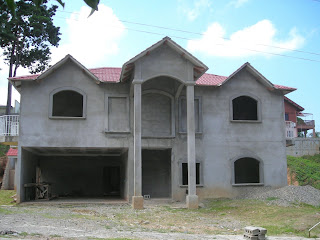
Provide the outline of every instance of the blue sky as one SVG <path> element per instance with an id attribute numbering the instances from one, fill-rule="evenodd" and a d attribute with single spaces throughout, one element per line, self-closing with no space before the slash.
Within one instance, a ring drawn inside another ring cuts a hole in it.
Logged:
<path id="1" fill-rule="evenodd" d="M 209 67 L 208 73 L 228 76 L 244 63 L 249 62 L 270 81 L 277 84 L 298 88 L 295 92 L 286 95 L 305 108 L 305 112 L 314 113 L 313 118 L 316 122 L 316 130 L 320 131 L 320 103 L 320 1 L 316 0 L 188 0 L 172 0 L 152 1 L 138 0 L 134 1 L 122 0 L 101 0 L 99 11 L 87 19 L 90 11 L 81 0 L 68 0 L 64 9 L 60 6 L 54 20 L 56 25 L 60 26 L 62 35 L 59 48 L 52 50 L 52 64 L 70 53 L 88 68 L 112 66 L 121 67 L 123 63 L 167 35 L 203 62 Z M 5 92 L 6 84 L 3 79 L 0 84 L 0 104 L 5 104 Z M 0 78 L 5 79 L 7 75 L 6 67 L 1 64 Z M 19 69 L 18 75 L 27 75 L 27 70 Z M 161 26 L 168 29 L 158 28 L 133 23 Z M 170 29 L 179 29 L 193 33 L 174 31 Z"/>

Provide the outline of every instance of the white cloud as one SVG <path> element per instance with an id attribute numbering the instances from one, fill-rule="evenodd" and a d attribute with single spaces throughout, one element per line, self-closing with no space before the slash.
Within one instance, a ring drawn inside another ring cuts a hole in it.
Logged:
<path id="1" fill-rule="evenodd" d="M 87 67 L 97 66 L 98 63 L 102 63 L 108 59 L 109 57 L 118 53 L 118 42 L 125 32 L 125 27 L 119 20 L 111 8 L 99 3 L 99 11 L 96 12 L 88 18 L 91 9 L 85 6 L 81 8 L 80 12 L 76 12 L 70 15 L 72 16 L 67 21 L 67 35 L 62 37 L 67 38 L 67 39 L 65 44 L 61 44 L 58 48 L 52 48 L 52 64 L 62 59 L 65 55 L 70 54 Z"/>
<path id="2" fill-rule="evenodd" d="M 192 52 L 201 52 L 211 56 L 234 57 L 258 55 L 268 55 L 262 52 L 268 52 L 278 54 L 290 51 L 289 49 L 297 49 L 302 46 L 304 42 L 304 38 L 298 34 L 295 28 L 291 30 L 287 39 L 281 40 L 276 39 L 277 30 L 269 20 L 262 20 L 255 24 L 233 33 L 228 38 L 226 35 L 226 30 L 217 22 L 211 24 L 200 39 L 193 40 L 189 40 L 187 44 L 187 49 Z"/>
<path id="3" fill-rule="evenodd" d="M 211 5 L 210 1 L 208 0 L 194 0 L 193 5 L 192 7 L 188 6 L 184 0 L 179 0 L 180 7 L 179 5 L 179 7 L 182 12 L 186 15 L 189 21 L 194 21 L 203 11 L 208 9 Z"/>
<path id="4" fill-rule="evenodd" d="M 249 1 L 250 0 L 236 0 L 232 1 L 228 4 L 231 5 L 237 8 L 241 7 L 242 5 Z"/>

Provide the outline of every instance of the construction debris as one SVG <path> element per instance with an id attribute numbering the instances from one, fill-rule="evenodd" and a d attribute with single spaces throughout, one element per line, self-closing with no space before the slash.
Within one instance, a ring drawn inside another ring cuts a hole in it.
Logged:
<path id="1" fill-rule="evenodd" d="M 247 227 L 245 227 L 244 230 L 245 231 L 244 236 L 245 239 L 256 240 L 264 240 L 266 239 L 266 235 L 267 231 L 265 228 L 249 226 Z"/>

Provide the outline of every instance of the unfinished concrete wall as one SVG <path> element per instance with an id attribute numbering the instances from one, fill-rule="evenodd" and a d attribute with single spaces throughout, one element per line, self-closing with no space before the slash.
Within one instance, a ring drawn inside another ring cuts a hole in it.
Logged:
<path id="1" fill-rule="evenodd" d="M 286 148 L 287 155 L 293 156 L 297 156 L 310 155 L 320 154 L 320 139 L 314 138 L 295 138 L 294 141 L 294 145 Z"/>
<path id="2" fill-rule="evenodd" d="M 228 197 L 236 195 L 240 187 L 234 184 L 233 164 L 236 159 L 247 157 L 259 160 L 261 168 L 260 172 L 261 180 L 259 184 L 267 186 L 282 186 L 286 184 L 286 167 L 284 110 L 282 93 L 269 90 L 247 71 L 242 71 L 220 88 L 206 87 L 195 87 L 195 97 L 200 100 L 196 120 L 199 130 L 196 136 L 196 160 L 200 165 L 200 183 L 196 190 L 199 197 Z M 130 82 L 113 84 L 97 84 L 73 63 L 68 63 L 40 82 L 23 82 L 21 100 L 20 150 L 24 147 L 38 147 L 83 148 L 87 147 L 110 148 L 127 148 L 128 152 L 124 183 L 122 193 L 128 200 L 133 194 L 133 100 L 130 90 Z M 186 195 L 186 186 L 181 185 L 181 165 L 187 161 L 187 134 L 179 131 L 185 125 L 185 119 L 179 119 L 179 97 L 185 97 L 185 90 L 181 88 L 181 83 L 193 82 L 193 79 L 188 79 L 188 72 L 193 71 L 193 66 L 184 58 L 165 45 L 138 60 L 134 75 L 138 79 L 144 81 L 142 85 L 143 129 L 145 136 L 142 140 L 142 149 L 172 149 L 170 162 L 171 195 L 174 200 L 184 200 Z M 86 116 L 81 119 L 49 119 L 50 94 L 58 88 L 69 88 L 78 89 L 86 94 Z M 242 95 L 249 96 L 258 101 L 258 121 L 232 121 L 232 99 Z M 24 198 L 22 184 L 31 181 L 34 174 L 36 155 L 24 151 L 19 158 L 20 184 L 19 194 Z M 58 170 L 53 165 L 55 161 L 44 160 L 49 170 L 59 174 Z M 74 175 L 84 170 L 82 166 Z M 162 188 L 167 193 L 167 188 L 160 187 L 160 196 Z M 156 164 L 160 168 L 169 166 Z M 66 166 L 74 166 L 74 162 Z M 95 161 L 91 159 L 88 164 Z M 161 183 L 155 183 L 157 187 Z M 128 111 L 123 110 L 128 107 Z"/>
<path id="3" fill-rule="evenodd" d="M 38 159 L 38 156 L 24 149 L 19 146 L 18 155 L 18 160 L 16 168 L 17 173 L 18 171 L 17 197 L 17 201 L 20 202 L 28 200 L 30 200 L 30 198 L 29 198 L 32 194 L 33 193 L 27 192 L 24 188 L 24 184 L 31 183 L 35 183 L 36 181 L 36 167 Z M 26 195 L 26 191 L 27 193 L 28 195 L 27 197 Z"/>
<path id="4" fill-rule="evenodd" d="M 148 150 L 144 149 L 146 150 L 142 150 L 142 195 L 150 195 L 151 198 L 167 198 L 171 197 L 171 150 Z"/>
<path id="5" fill-rule="evenodd" d="M 168 96 L 163 94 L 160 92 L 148 92 L 142 95 L 142 117 L 141 115 L 142 121 L 142 137 L 163 137 L 172 135 L 172 125 L 174 122 L 172 121 L 173 99 Z"/>

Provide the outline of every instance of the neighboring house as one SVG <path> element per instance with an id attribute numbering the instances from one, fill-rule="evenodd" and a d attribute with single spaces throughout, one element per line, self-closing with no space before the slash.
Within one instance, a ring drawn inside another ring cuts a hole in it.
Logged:
<path id="1" fill-rule="evenodd" d="M 12 190 L 16 189 L 16 184 L 17 180 L 16 179 L 17 175 L 15 175 L 15 167 L 17 162 L 18 150 L 19 149 L 11 148 L 10 148 L 7 153 L 6 155 L 8 159 L 2 182 L 2 184 L 1 189 L 6 190 Z"/>
<path id="2" fill-rule="evenodd" d="M 293 137 L 293 138 L 304 135 L 306 138 L 307 132 L 308 130 L 312 130 L 313 135 L 311 136 L 315 136 L 315 121 L 308 118 L 312 117 L 312 114 L 308 113 L 303 113 L 304 110 L 305 109 L 287 97 L 285 95 L 284 99 L 285 113 L 285 118 L 287 129 L 287 130 L 291 130 L 287 132 L 287 137 Z"/>
<path id="3" fill-rule="evenodd" d="M 120 68 L 98 68 L 89 70 L 69 55 L 40 75 L 9 78 L 21 95 L 19 150 L 17 167 L 18 175 L 17 193 L 19 203 L 28 198 L 25 194 L 24 184 L 45 182 L 51 184 L 52 195 L 57 196 L 89 197 L 110 196 L 132 201 L 134 208 L 143 208 L 143 198 L 169 198 L 175 201 L 186 201 L 189 208 L 198 208 L 198 198 L 235 197 L 244 187 L 257 186 L 266 186 L 279 187 L 287 184 L 286 144 L 283 95 L 296 89 L 272 84 L 247 62 L 228 77 L 206 74 L 208 67 L 170 39 L 166 37 L 127 62 Z"/>

